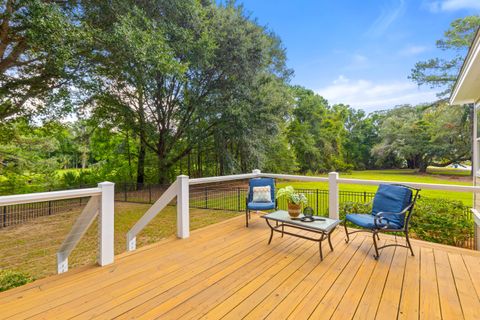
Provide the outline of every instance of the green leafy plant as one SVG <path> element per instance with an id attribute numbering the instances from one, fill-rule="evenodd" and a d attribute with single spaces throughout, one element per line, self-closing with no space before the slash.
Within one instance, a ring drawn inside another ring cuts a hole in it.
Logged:
<path id="1" fill-rule="evenodd" d="M 299 193 L 295 191 L 295 189 L 291 186 L 287 186 L 279 189 L 276 196 L 277 199 L 283 197 L 285 197 L 289 203 L 295 204 L 298 205 L 307 205 L 308 201 L 306 197 L 303 193 Z"/>
<path id="2" fill-rule="evenodd" d="M 422 197 L 417 202 L 411 221 L 411 226 L 415 237 L 423 240 L 461 247 L 464 247 L 473 235 L 474 221 L 468 213 L 469 208 L 464 205 L 459 201 L 455 201 L 443 199 L 433 199 Z"/>
<path id="3" fill-rule="evenodd" d="M 11 270 L 0 270 L 0 292 L 8 290 L 16 287 L 21 286 L 34 280 L 31 276 L 25 273 L 17 271 Z"/>

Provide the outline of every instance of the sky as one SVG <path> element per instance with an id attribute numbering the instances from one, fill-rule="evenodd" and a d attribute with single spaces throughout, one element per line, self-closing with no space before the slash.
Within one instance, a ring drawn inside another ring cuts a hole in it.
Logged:
<path id="1" fill-rule="evenodd" d="M 438 90 L 425 87 L 420 88 L 408 78 L 411 70 L 417 61 L 435 57 L 441 57 L 446 54 L 435 47 L 435 41 L 441 38 L 453 20 L 473 14 L 480 14 L 480 0 L 286 0 L 239 0 L 251 17 L 280 37 L 287 53 L 287 66 L 295 71 L 291 84 L 305 86 L 326 98 L 331 104 L 344 103 L 369 112 L 407 103 L 414 104 L 433 101 Z"/>

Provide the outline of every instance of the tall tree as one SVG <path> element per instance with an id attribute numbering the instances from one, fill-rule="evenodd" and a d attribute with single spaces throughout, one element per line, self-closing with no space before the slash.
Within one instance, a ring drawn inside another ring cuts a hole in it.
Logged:
<path id="1" fill-rule="evenodd" d="M 379 133 L 381 142 L 374 147 L 373 154 L 381 161 L 395 159 L 401 159 L 408 168 L 414 168 L 422 172 L 426 172 L 428 166 L 446 166 L 453 163 L 458 163 L 470 159 L 471 146 L 468 138 L 470 134 L 470 119 L 463 117 L 465 107 L 455 106 L 457 107 L 448 106 L 444 101 L 430 105 L 423 105 L 414 107 L 408 106 L 401 106 L 388 111 L 381 122 Z"/>
<path id="2" fill-rule="evenodd" d="M 344 108 L 339 106 L 329 107 L 326 100 L 312 91 L 298 86 L 293 88 L 295 103 L 293 110 L 292 118 L 289 124 L 289 130 L 288 134 L 290 142 L 296 153 L 300 171 L 304 173 L 309 171 L 312 172 L 325 172 L 329 170 L 344 170 L 350 168 L 343 160 L 343 151 L 342 142 L 346 133 L 344 122 L 346 114 Z"/>
<path id="3" fill-rule="evenodd" d="M 471 44 L 476 33 L 480 26 L 480 16 L 476 15 L 454 20 L 450 25 L 450 27 L 444 34 L 444 38 L 436 41 L 436 47 L 454 56 L 448 59 L 442 58 L 432 58 L 425 61 L 421 61 L 416 63 L 409 77 L 411 79 L 419 85 L 427 85 L 433 88 L 439 88 L 443 90 L 437 95 L 441 98 L 445 98 L 450 94 L 459 72 L 468 49 Z"/>
<path id="4" fill-rule="evenodd" d="M 82 46 L 89 40 L 88 34 L 78 21 L 74 13 L 76 9 L 75 4 L 68 1 L 59 2 L 35 0 L 3 0 L 0 7 L 0 122 L 19 115 L 29 114 L 45 107 L 45 100 L 49 100 L 50 105 L 66 106 L 58 100 L 66 96 L 72 77 L 76 75 L 81 65 L 79 59 Z"/>
<path id="5" fill-rule="evenodd" d="M 356 170 L 369 169 L 373 169 L 376 165 L 375 160 L 372 156 L 372 150 L 375 145 L 380 142 L 378 134 L 378 126 L 381 116 L 377 113 L 366 115 L 363 110 L 358 110 L 345 106 L 347 115 L 345 122 L 345 128 L 347 132 L 346 136 L 343 142 L 345 161 L 353 166 Z"/>
<path id="6" fill-rule="evenodd" d="M 254 104 L 251 100 L 252 89 L 268 81 L 272 77 L 281 79 L 287 73 L 284 66 L 285 59 L 279 41 L 264 29 L 248 19 L 240 8 L 233 5 L 218 6 L 213 2 L 192 1 L 118 2 L 124 10 L 109 11 L 118 16 L 112 25 L 101 25 L 98 55 L 94 58 L 98 83 L 94 101 L 97 105 L 122 118 L 134 128 L 139 131 L 142 143 L 157 156 L 158 182 L 167 182 L 173 166 L 201 143 L 214 134 L 214 129 L 222 123 L 228 110 Z"/>

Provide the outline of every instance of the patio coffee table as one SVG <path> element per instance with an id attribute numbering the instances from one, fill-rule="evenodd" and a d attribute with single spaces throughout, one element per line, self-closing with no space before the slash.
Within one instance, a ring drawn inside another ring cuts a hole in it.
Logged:
<path id="1" fill-rule="evenodd" d="M 304 222 L 299 219 L 303 217 L 303 213 L 297 218 L 291 218 L 287 211 L 280 210 L 262 216 L 266 221 L 271 230 L 271 232 L 268 244 L 271 243 L 274 231 L 282 234 L 282 238 L 284 234 L 285 234 L 309 240 L 319 242 L 319 247 L 320 259 L 323 260 L 322 245 L 322 241 L 328 238 L 328 242 L 332 252 L 333 248 L 330 236 L 335 227 L 341 223 L 341 220 L 314 216 L 317 219 L 323 219 L 321 220 L 316 220 L 312 222 Z M 285 227 L 291 227 L 291 228 L 303 230 L 319 234 L 320 238 L 316 238 L 302 235 L 284 230 Z M 275 221 L 275 225 L 271 225 L 271 221 Z"/>

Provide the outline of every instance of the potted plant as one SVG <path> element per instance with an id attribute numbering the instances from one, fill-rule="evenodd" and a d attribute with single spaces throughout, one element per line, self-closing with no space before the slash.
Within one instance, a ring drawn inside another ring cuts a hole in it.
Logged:
<path id="1" fill-rule="evenodd" d="M 281 188 L 278 190 L 276 198 L 286 197 L 288 205 L 288 212 L 291 217 L 294 218 L 299 216 L 301 212 L 302 206 L 307 204 L 307 200 L 306 196 L 302 193 L 296 192 L 292 186 L 286 186 L 285 188 Z"/>

